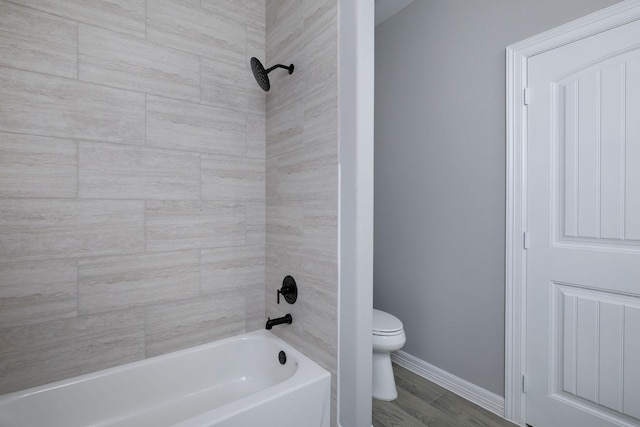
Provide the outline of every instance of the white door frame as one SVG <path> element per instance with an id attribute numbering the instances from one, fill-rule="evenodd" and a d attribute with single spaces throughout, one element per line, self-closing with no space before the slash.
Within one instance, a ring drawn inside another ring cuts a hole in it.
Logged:
<path id="1" fill-rule="evenodd" d="M 505 357 L 505 418 L 521 425 L 525 425 L 525 406 L 524 379 L 526 364 L 526 259 L 524 245 L 524 234 L 526 230 L 527 218 L 527 111 L 524 96 L 528 78 L 527 73 L 528 58 L 533 56 L 636 20 L 640 19 L 640 0 L 628 0 L 620 3 L 557 28 L 512 45 L 507 48 L 506 127 L 506 234 Z"/>

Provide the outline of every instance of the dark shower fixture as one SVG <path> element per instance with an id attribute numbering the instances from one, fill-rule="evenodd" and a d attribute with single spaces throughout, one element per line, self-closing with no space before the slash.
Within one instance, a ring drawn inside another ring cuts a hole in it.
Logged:
<path id="1" fill-rule="evenodd" d="M 292 74 L 294 70 L 294 65 L 290 64 L 288 67 L 281 64 L 277 64 L 265 70 L 265 69 L 261 62 L 256 58 L 252 57 L 250 61 L 252 71 L 255 78 L 259 86 L 265 91 L 269 91 L 270 87 L 270 82 L 267 74 L 277 68 L 283 68 L 288 70 L 289 74 Z"/>

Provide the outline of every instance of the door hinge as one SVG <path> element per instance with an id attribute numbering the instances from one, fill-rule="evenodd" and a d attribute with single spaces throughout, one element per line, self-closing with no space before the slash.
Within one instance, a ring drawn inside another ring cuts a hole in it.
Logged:
<path id="1" fill-rule="evenodd" d="M 529 104 L 531 100 L 531 91 L 528 87 L 524 89 L 524 95 L 523 99 L 524 101 L 524 105 L 529 105 Z"/>
<path id="2" fill-rule="evenodd" d="M 529 233 L 527 232 L 523 232 L 523 247 L 524 249 L 528 249 L 530 246 L 530 240 Z"/>
<path id="3" fill-rule="evenodd" d="M 526 375 L 522 375 L 522 391 L 523 393 L 527 393 L 528 391 L 528 386 L 527 382 Z"/>

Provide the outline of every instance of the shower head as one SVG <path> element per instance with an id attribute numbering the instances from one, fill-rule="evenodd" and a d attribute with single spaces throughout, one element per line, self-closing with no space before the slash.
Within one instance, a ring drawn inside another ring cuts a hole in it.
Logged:
<path id="1" fill-rule="evenodd" d="M 267 74 L 276 68 L 283 68 L 288 70 L 289 74 L 293 74 L 294 66 L 292 63 L 288 67 L 281 64 L 277 64 L 267 69 L 265 69 L 261 62 L 256 58 L 252 57 L 250 61 L 252 71 L 255 78 L 259 86 L 265 91 L 269 91 L 270 87 L 270 82 Z"/>

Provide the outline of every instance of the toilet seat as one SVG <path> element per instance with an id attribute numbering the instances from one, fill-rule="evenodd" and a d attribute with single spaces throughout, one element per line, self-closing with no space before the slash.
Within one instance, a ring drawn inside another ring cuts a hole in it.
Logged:
<path id="1" fill-rule="evenodd" d="M 372 334 L 378 336 L 393 336 L 403 334 L 403 324 L 399 319 L 392 315 L 381 310 L 373 309 Z"/>

